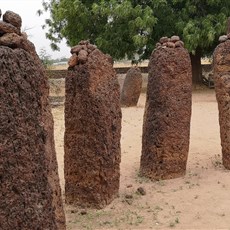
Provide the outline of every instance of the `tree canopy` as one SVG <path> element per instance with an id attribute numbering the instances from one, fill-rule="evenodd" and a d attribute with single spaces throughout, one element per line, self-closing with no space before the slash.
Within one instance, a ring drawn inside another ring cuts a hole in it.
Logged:
<path id="1" fill-rule="evenodd" d="M 100 0 L 102 1 L 56 0 L 52 0 L 48 2 L 43 0 L 43 5 L 45 10 L 50 12 L 50 18 L 46 20 L 46 25 L 48 28 L 47 38 L 51 40 L 51 47 L 54 49 L 58 49 L 57 45 L 64 36 L 67 40 L 68 45 L 72 46 L 77 44 L 81 40 L 90 40 L 91 43 L 95 43 L 102 51 L 108 53 L 116 59 L 120 59 L 124 58 L 133 59 L 136 54 L 142 55 L 145 51 L 146 44 L 152 32 L 154 23 L 156 25 L 156 18 L 153 13 L 153 10 L 146 4 L 140 5 L 127 0 L 122 1 L 112 0 L 108 1 Z"/>
<path id="2" fill-rule="evenodd" d="M 50 18 L 46 20 L 45 25 L 48 29 L 47 38 L 52 42 L 50 46 L 54 49 L 58 49 L 58 43 L 65 37 L 69 46 L 74 46 L 81 40 L 89 40 L 94 43 L 103 51 L 110 54 L 113 58 L 118 59 L 127 58 L 131 60 L 136 58 L 140 60 L 149 58 L 150 55 L 160 37 L 165 36 L 179 35 L 184 42 L 186 47 L 191 54 L 195 55 L 199 52 L 199 56 L 205 55 L 212 51 L 217 42 L 220 35 L 226 33 L 226 25 L 227 19 L 230 15 L 230 1 L 224 0 L 146 0 L 98 0 L 94 1 L 88 0 L 43 0 L 43 10 L 38 11 L 40 14 L 44 10 L 50 12 Z"/>

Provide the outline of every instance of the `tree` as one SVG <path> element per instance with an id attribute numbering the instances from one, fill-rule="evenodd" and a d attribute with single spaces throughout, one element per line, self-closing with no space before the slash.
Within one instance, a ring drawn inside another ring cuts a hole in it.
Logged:
<path id="1" fill-rule="evenodd" d="M 52 42 L 51 46 L 54 50 L 58 48 L 57 44 L 64 36 L 67 40 L 67 44 L 71 46 L 75 45 L 81 40 L 90 40 L 91 43 L 95 43 L 103 52 L 108 53 L 116 59 L 126 58 L 139 61 L 149 58 L 150 55 L 160 37 L 165 36 L 179 35 L 184 42 L 186 47 L 190 53 L 193 69 L 193 81 L 196 83 L 201 81 L 201 57 L 210 53 L 218 42 L 218 38 L 221 34 L 226 33 L 226 23 L 227 19 L 230 15 L 230 1 L 222 0 L 154 0 L 101 0 L 93 1 L 89 0 L 85 1 L 75 0 L 51 0 L 48 2 L 44 0 L 43 3 L 44 10 L 50 12 L 50 18 L 46 20 L 46 25 L 49 29 L 46 35 Z M 40 9 L 39 13 L 43 13 Z"/>
<path id="2" fill-rule="evenodd" d="M 156 22 L 156 20 L 151 9 L 148 5 L 144 6 L 138 4 L 134 6 L 129 0 L 119 1 L 115 0 L 105 1 L 104 0 L 92 1 L 52 0 L 48 2 L 43 0 L 43 6 L 45 11 L 50 11 L 50 18 L 46 20 L 45 25 L 49 29 L 46 35 L 49 40 L 51 40 L 51 47 L 54 49 L 58 49 L 57 43 L 61 41 L 63 37 L 66 37 L 68 46 L 74 46 L 81 40 L 90 40 L 91 43 L 95 43 L 100 49 L 106 53 L 108 53 L 116 59 L 128 58 L 129 59 L 134 59 L 136 54 L 142 54 L 144 51 L 146 43 L 152 32 L 153 26 Z M 37 13 L 42 14 L 41 9 Z"/>
<path id="3" fill-rule="evenodd" d="M 47 68 L 53 64 L 52 59 L 51 61 L 51 56 L 48 54 L 47 53 L 45 49 L 46 48 L 41 48 L 39 53 L 39 57 L 41 61 L 45 68 Z"/>
<path id="4" fill-rule="evenodd" d="M 222 0 L 206 0 L 202 1 L 198 0 L 173 0 L 172 7 L 177 18 L 175 22 L 175 28 L 178 33 L 182 37 L 187 49 L 189 50 L 192 64 L 193 80 L 194 83 L 198 83 L 201 82 L 201 57 L 205 55 L 210 55 L 213 51 L 217 44 L 219 36 L 226 33 L 227 20 L 230 14 L 230 1 Z"/>

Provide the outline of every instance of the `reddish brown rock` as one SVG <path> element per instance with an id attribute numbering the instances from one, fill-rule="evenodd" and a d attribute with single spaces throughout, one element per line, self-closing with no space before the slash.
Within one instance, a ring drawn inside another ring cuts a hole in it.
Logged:
<path id="1" fill-rule="evenodd" d="M 92 51 L 96 49 L 98 47 L 95 45 L 91 44 L 87 44 L 88 51 L 91 50 Z"/>
<path id="2" fill-rule="evenodd" d="M 180 40 L 181 41 L 176 41 L 175 43 L 175 47 L 184 47 L 184 42 Z"/>
<path id="3" fill-rule="evenodd" d="M 72 53 L 70 54 L 75 54 L 73 53 L 78 54 L 81 49 L 82 51 L 82 46 L 81 45 L 77 45 L 73 47 L 72 47 L 70 52 Z"/>
<path id="4" fill-rule="evenodd" d="M 22 35 L 23 39 L 21 43 L 18 47 L 18 48 L 22 48 L 23 49 L 32 55 L 34 58 L 35 59 L 39 62 L 37 63 L 40 63 L 40 60 L 36 52 L 36 50 L 34 44 L 27 39 L 23 36 Z"/>
<path id="5" fill-rule="evenodd" d="M 173 35 L 170 39 L 170 41 L 174 43 L 178 41 L 180 41 L 180 37 L 176 35 Z"/>
<path id="6" fill-rule="evenodd" d="M 113 60 L 112 56 L 111 56 L 108 54 L 106 54 L 106 56 L 109 62 L 113 65 L 114 64 L 114 60 Z"/>
<path id="7" fill-rule="evenodd" d="M 144 119 L 142 142 L 142 152 L 140 170 L 141 175 L 153 179 L 167 179 L 179 177 L 184 175 L 186 170 L 186 165 L 189 147 L 191 104 L 192 80 L 190 57 L 188 53 L 185 49 L 180 47 L 174 49 L 165 47 L 156 49 L 156 51 L 152 53 L 149 65 L 149 76 L 147 90 L 147 96 Z"/>
<path id="8" fill-rule="evenodd" d="M 217 102 L 218 102 L 219 116 L 220 132 L 222 151 L 222 156 L 223 164 L 226 169 L 230 169 L 230 128 L 229 130 L 230 124 L 230 40 L 228 40 L 218 45 L 216 49 L 215 49 L 213 61 L 214 65 L 214 79 Z"/>
<path id="9" fill-rule="evenodd" d="M 42 65 L 37 62 L 31 54 L 22 49 L 12 49 L 8 47 L 0 46 L 0 71 L 1 75 L 0 82 L 0 182 L 0 229 L 8 230 L 17 229 L 65 229 L 65 219 L 61 197 L 61 192 L 59 182 L 56 157 L 54 145 L 53 126 L 53 121 L 48 96 L 49 92 L 47 79 Z"/>
<path id="10" fill-rule="evenodd" d="M 173 42 L 167 42 L 167 47 L 171 48 L 175 48 L 175 43 Z"/>
<path id="11" fill-rule="evenodd" d="M 83 49 L 79 51 L 78 58 L 78 62 L 82 64 L 86 63 L 86 62 L 88 58 L 88 52 L 85 50 Z"/>
<path id="12" fill-rule="evenodd" d="M 22 21 L 20 15 L 17 14 L 11 11 L 6 11 L 4 15 L 3 16 L 3 21 L 4 21 L 11 24 L 17 28 L 20 29 L 22 24 Z"/>
<path id="13" fill-rule="evenodd" d="M 6 33 L 15 33 L 19 35 L 21 34 L 19 29 L 9 23 L 3 22 L 5 21 L 0 21 L 0 35 L 2 35 Z"/>
<path id="14" fill-rule="evenodd" d="M 119 84 L 114 70 L 106 55 L 96 49 L 88 55 L 87 63 L 75 66 L 73 70 L 69 71 L 66 82 L 65 119 L 65 131 L 64 146 L 65 150 L 64 163 L 65 185 L 65 199 L 67 204 L 72 204 L 77 206 L 95 208 L 101 208 L 110 203 L 118 195 L 120 171 L 119 169 L 120 161 L 120 142 L 121 120 L 121 112 L 119 100 Z"/>
<path id="15" fill-rule="evenodd" d="M 16 48 L 20 46 L 22 42 L 23 38 L 23 37 L 18 35 L 15 33 L 8 33 L 4 34 L 4 35 L 0 37 L 0 45 L 7 46 L 11 48 Z"/>
<path id="16" fill-rule="evenodd" d="M 164 37 L 160 38 L 160 41 L 158 41 L 162 44 L 166 43 L 170 40 L 169 39 L 168 37 Z"/>
<path id="17" fill-rule="evenodd" d="M 68 62 L 69 67 L 73 67 L 78 64 L 78 57 L 75 52 L 74 54 L 73 52 L 73 54 L 70 58 Z"/>
<path id="18" fill-rule="evenodd" d="M 121 94 L 121 105 L 124 106 L 128 107 L 132 106 L 136 106 L 141 93 L 142 85 L 142 77 L 141 70 L 137 67 L 131 67 L 127 73 L 123 86 Z"/>

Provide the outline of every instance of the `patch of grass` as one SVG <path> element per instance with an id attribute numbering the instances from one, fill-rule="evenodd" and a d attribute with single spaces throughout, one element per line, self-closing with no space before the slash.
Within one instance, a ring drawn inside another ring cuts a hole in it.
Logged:
<path id="1" fill-rule="evenodd" d="M 148 183 L 152 181 L 148 178 L 141 175 L 139 171 L 137 173 L 136 179 L 135 177 L 136 182 L 140 184 L 144 183 Z"/>
<path id="2" fill-rule="evenodd" d="M 156 182 L 157 184 L 161 186 L 165 186 L 166 184 L 167 183 L 163 180 L 160 180 Z"/>
<path id="3" fill-rule="evenodd" d="M 126 214 L 126 218 L 125 218 L 127 223 L 130 225 L 134 225 L 137 226 L 141 224 L 144 220 L 144 217 L 138 214 L 136 213 L 138 212 L 128 210 L 128 212 Z"/>
<path id="4" fill-rule="evenodd" d="M 169 225 L 169 227 L 173 228 L 173 227 L 177 226 L 175 225 L 180 223 L 180 222 L 178 217 L 177 216 L 175 220 L 170 222 Z"/>
<path id="5" fill-rule="evenodd" d="M 214 159 L 212 159 L 212 165 L 216 168 L 222 168 L 222 162 L 221 158 L 219 154 L 215 155 L 214 154 Z"/>

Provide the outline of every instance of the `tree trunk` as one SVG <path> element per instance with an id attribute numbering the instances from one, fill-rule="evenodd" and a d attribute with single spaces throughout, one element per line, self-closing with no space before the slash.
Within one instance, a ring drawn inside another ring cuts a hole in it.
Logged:
<path id="1" fill-rule="evenodd" d="M 230 16 L 227 21 L 227 34 L 229 34 L 230 32 Z"/>
<path id="2" fill-rule="evenodd" d="M 192 80 L 193 84 L 198 85 L 200 85 L 202 82 L 202 74 L 201 57 L 201 53 L 200 49 L 197 49 L 195 53 L 195 54 L 194 56 L 191 52 L 190 55 L 192 67 Z"/>

